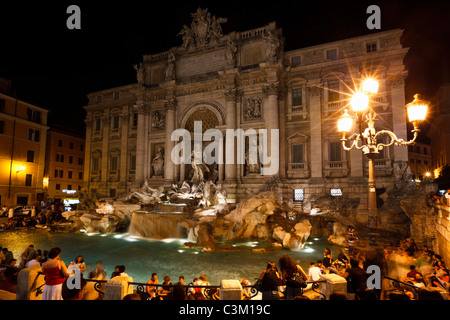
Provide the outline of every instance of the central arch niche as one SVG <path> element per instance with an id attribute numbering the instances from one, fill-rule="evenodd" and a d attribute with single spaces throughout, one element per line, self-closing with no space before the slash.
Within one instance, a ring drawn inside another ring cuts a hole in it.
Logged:
<path id="1" fill-rule="evenodd" d="M 181 127 L 191 132 L 192 137 L 193 139 L 194 127 L 194 121 L 201 121 L 202 125 L 202 134 L 204 134 L 206 130 L 216 128 L 222 126 L 224 123 L 223 113 L 220 106 L 210 103 L 206 103 L 198 103 L 188 109 L 182 117 Z M 214 164 L 209 165 L 203 164 L 208 167 L 208 172 L 205 176 L 206 180 L 210 180 L 213 182 L 217 182 L 223 174 L 223 165 Z M 180 181 L 189 180 L 192 178 L 192 166 L 189 164 L 181 164 L 180 169 Z M 203 149 L 211 142 L 205 141 L 203 144 Z M 193 144 L 192 149 L 193 151 Z"/>
<path id="2" fill-rule="evenodd" d="M 217 127 L 219 125 L 219 121 L 215 113 L 209 109 L 205 108 L 200 108 L 193 113 L 192 113 L 186 121 L 185 125 L 185 129 L 187 129 L 190 133 L 194 132 L 194 121 L 201 121 L 202 125 L 202 133 L 209 129 Z"/>

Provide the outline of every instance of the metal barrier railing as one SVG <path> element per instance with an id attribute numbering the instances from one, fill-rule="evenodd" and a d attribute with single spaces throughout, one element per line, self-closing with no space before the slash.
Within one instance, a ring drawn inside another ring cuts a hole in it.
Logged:
<path id="1" fill-rule="evenodd" d="M 187 294 L 189 289 L 200 289 L 202 290 L 197 290 L 203 300 L 215 300 L 214 295 L 220 287 L 219 285 L 208 285 L 210 286 L 194 285 L 181 285 Z M 138 294 L 147 292 L 146 287 L 150 286 L 158 288 L 163 287 L 172 288 L 180 285 L 174 285 L 154 284 L 135 282 L 128 282 L 129 285 L 135 285 Z M 249 290 L 249 295 L 244 295 L 244 300 L 250 300 L 256 297 L 261 292 L 256 288 L 255 284 L 251 285 L 242 285 L 243 290 Z M 94 282 L 94 289 L 99 293 L 104 296 L 105 294 L 101 289 L 109 280 L 91 279 L 84 279 L 88 282 Z M 321 295 L 325 301 L 326 296 L 317 290 L 322 282 L 326 282 L 326 279 L 315 281 L 307 281 L 306 284 L 312 284 L 311 290 Z M 43 284 L 35 288 L 35 294 L 38 295 L 43 293 L 43 288 L 45 284 Z M 33 287 L 39 276 L 46 276 L 43 272 L 39 271 L 32 285 Z M 411 285 L 392 278 L 384 277 L 406 285 Z M 4 265 L 0 265 L 0 268 L 5 268 L 10 266 Z M 15 268 L 19 271 L 21 269 Z M 301 292 L 303 295 L 303 288 Z"/>
<path id="2" fill-rule="evenodd" d="M 185 291 L 187 295 L 189 289 L 202 289 L 198 290 L 201 294 L 200 298 L 203 300 L 215 300 L 214 295 L 220 287 L 219 285 L 211 285 L 207 286 L 197 285 L 182 285 L 181 286 Z M 159 287 L 172 288 L 176 287 L 180 285 L 173 285 L 153 284 L 134 282 L 128 282 L 129 285 L 136 285 L 136 292 L 139 294 L 147 292 L 146 287 L 153 287 L 157 288 Z M 243 290 L 249 289 L 249 295 L 244 295 L 244 300 L 250 300 L 256 297 L 260 292 L 255 285 L 242 285 Z M 323 300 L 326 300 L 326 296 L 320 292 L 316 290 L 320 288 L 320 283 L 326 282 L 326 279 L 315 281 L 307 281 L 306 283 L 311 284 L 311 290 L 321 295 Z M 155 290 L 155 297 L 164 297 L 158 295 L 158 290 Z M 303 288 L 300 293 L 303 294 Z"/>

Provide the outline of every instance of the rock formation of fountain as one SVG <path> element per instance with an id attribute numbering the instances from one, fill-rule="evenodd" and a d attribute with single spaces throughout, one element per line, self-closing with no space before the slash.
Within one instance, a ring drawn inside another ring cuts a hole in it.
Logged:
<path id="1" fill-rule="evenodd" d="M 275 246 L 296 250 L 303 248 L 309 236 L 329 236 L 329 242 L 342 246 L 347 246 L 346 231 L 347 225 L 363 225 L 364 221 L 358 215 L 359 199 L 325 196 L 317 198 L 313 195 L 306 199 L 304 205 L 305 212 L 294 209 L 292 204 L 280 203 L 280 183 L 275 180 L 266 184 L 267 189 L 252 193 L 257 194 L 237 204 L 228 204 L 226 191 L 221 184 L 215 184 L 211 181 L 201 181 L 194 178 L 189 182 L 185 181 L 179 186 L 174 184 L 171 188 L 151 188 L 147 182 L 137 191 L 127 194 L 114 201 L 100 200 L 94 196 L 87 197 L 82 194 L 81 210 L 62 213 L 71 224 L 69 229 L 74 232 L 83 229 L 89 232 L 124 232 L 128 230 L 131 235 L 156 239 L 173 238 L 187 239 L 186 246 L 202 247 L 206 250 L 218 250 L 224 248 L 216 243 L 243 238 L 249 239 L 253 238 L 265 240 Z M 429 223 L 424 220 L 425 215 L 415 213 L 418 207 L 414 205 L 417 191 L 402 179 L 392 188 L 379 195 L 383 203 L 379 208 L 381 229 L 406 236 L 410 233 L 418 234 L 417 228 L 426 229 Z"/>

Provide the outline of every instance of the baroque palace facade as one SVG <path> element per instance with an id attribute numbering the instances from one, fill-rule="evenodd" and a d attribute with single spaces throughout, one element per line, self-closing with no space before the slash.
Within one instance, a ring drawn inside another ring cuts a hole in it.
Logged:
<path id="1" fill-rule="evenodd" d="M 87 107 L 84 189 L 110 197 L 137 190 L 147 181 L 148 185 L 170 187 L 174 182 L 179 184 L 192 178 L 191 164 L 175 164 L 171 158 L 171 150 L 179 142 L 170 140 L 172 132 L 180 127 L 194 132 L 194 121 L 202 121 L 202 130 L 217 128 L 225 135 L 226 129 L 279 129 L 279 170 L 275 177 L 260 175 L 260 164 L 232 163 L 210 165 L 207 179 L 223 184 L 228 194 L 229 201 L 238 201 L 256 193 L 272 181 L 277 181 L 285 201 L 301 201 L 324 195 L 342 196 L 360 199 L 361 209 L 367 205 L 367 161 L 360 150 L 343 151 L 337 128 L 337 119 L 349 105 L 350 95 L 363 77 L 373 75 L 379 80 L 380 88 L 372 104 L 378 115 L 377 130 L 384 129 L 392 130 L 400 138 L 407 139 L 405 103 L 405 71 L 403 59 L 408 50 L 400 44 L 401 30 L 392 30 L 290 51 L 284 51 L 282 30 L 274 22 L 257 29 L 223 35 L 221 25 L 227 20 L 213 16 L 206 10 L 199 9 L 192 16 L 192 23 L 181 30 L 182 44 L 165 52 L 144 55 L 142 63 L 136 67 L 137 83 L 90 93 Z M 401 179 L 408 159 L 406 147 L 390 147 L 381 151 L 376 161 L 377 188 L 384 189 L 393 188 L 396 179 Z"/>

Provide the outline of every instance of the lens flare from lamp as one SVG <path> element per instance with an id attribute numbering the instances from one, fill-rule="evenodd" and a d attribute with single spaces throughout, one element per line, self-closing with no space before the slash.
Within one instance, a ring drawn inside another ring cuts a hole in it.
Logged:
<path id="1" fill-rule="evenodd" d="M 345 110 L 343 115 L 338 119 L 338 132 L 345 133 L 349 132 L 350 131 L 353 124 L 353 120 L 351 116 L 349 115 L 347 110 Z"/>
<path id="2" fill-rule="evenodd" d="M 363 81 L 362 86 L 363 90 L 369 92 L 373 94 L 375 94 L 378 92 L 378 88 L 379 86 L 378 81 L 375 80 L 371 78 L 368 78 Z"/>
<path id="3" fill-rule="evenodd" d="M 369 102 L 369 98 L 365 93 L 361 92 L 356 92 L 358 93 L 355 93 L 351 100 L 351 104 L 354 112 L 363 112 L 367 110 Z"/>
<path id="4" fill-rule="evenodd" d="M 420 99 L 420 95 L 415 93 L 413 102 L 410 103 L 406 105 L 409 121 L 411 122 L 424 121 L 426 117 L 428 107 L 428 103 L 427 102 Z"/>

